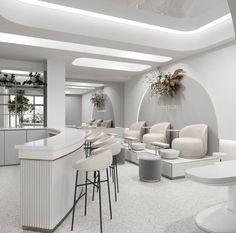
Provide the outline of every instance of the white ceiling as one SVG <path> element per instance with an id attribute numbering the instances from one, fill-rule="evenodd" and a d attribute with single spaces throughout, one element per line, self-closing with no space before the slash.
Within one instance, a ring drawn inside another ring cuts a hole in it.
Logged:
<path id="1" fill-rule="evenodd" d="M 234 40 L 234 33 L 232 21 L 227 21 L 212 29 L 200 33 L 196 35 L 172 35 L 141 28 L 136 28 L 131 26 L 77 15 L 25 4 L 16 0 L 1 0 L 0 7 L 0 32 L 59 41 L 72 43 L 89 45 L 115 49 L 173 57 L 174 61 L 212 48 L 229 42 Z M 111 0 L 43 0 L 72 7 L 78 7 L 82 9 L 146 23 L 150 23 L 153 25 L 163 26 L 178 30 L 194 30 L 230 12 L 226 0 Z M 110 81 L 125 81 L 139 72 L 116 71 L 103 69 L 79 67 L 73 66 L 72 63 L 75 59 L 81 57 L 137 63 L 141 62 L 138 60 L 132 60 L 128 58 L 124 58 L 72 51 L 64 49 L 30 46 L 22 44 L 12 43 L 0 43 L 0 58 L 44 62 L 48 59 L 58 59 L 65 62 L 67 77 L 74 79 L 84 79 Z M 143 61 L 140 63 L 150 65 L 153 67 L 166 63 Z"/>
<path id="2" fill-rule="evenodd" d="M 214 5 L 219 3 L 223 5 L 225 8 L 225 2 L 223 1 L 217 3 L 216 0 L 105 0 L 111 2 L 115 4 L 120 5 L 141 11 L 146 11 L 150 13 L 154 13 L 168 16 L 176 18 L 188 18 L 195 17 L 203 15 L 207 12 L 211 11 Z"/>

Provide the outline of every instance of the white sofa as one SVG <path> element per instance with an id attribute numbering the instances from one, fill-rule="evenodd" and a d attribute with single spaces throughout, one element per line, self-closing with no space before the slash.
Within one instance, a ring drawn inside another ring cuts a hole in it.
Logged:
<path id="1" fill-rule="evenodd" d="M 154 142 L 158 142 L 169 143 L 169 133 L 168 129 L 170 129 L 170 123 L 168 122 L 164 122 L 153 125 L 150 129 L 150 133 L 145 134 L 143 137 L 143 143 L 145 143 L 147 148 L 152 149 L 154 149 L 154 147 L 149 143 Z"/>
<path id="2" fill-rule="evenodd" d="M 138 138 L 138 141 L 141 142 L 142 140 L 145 129 L 143 128 L 145 125 L 145 121 L 142 121 L 138 122 L 131 124 L 129 128 L 125 128 L 125 130 L 123 136 L 124 138 L 129 137 L 134 137 Z"/>
<path id="3" fill-rule="evenodd" d="M 186 158 L 201 158 L 205 156 L 207 152 L 208 136 L 208 126 L 204 124 L 193 124 L 195 125 L 190 125 L 185 127 L 181 130 L 179 134 L 179 138 L 174 139 L 172 142 L 172 148 L 180 151 L 180 156 Z"/>

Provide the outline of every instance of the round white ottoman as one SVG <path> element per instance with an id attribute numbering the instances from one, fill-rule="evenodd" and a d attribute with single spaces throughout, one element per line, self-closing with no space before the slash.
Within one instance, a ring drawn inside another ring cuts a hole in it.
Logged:
<path id="1" fill-rule="evenodd" d="M 170 149 L 161 149 L 160 152 L 160 156 L 165 159 L 174 159 L 178 158 L 178 157 L 180 153 L 178 150 Z"/>

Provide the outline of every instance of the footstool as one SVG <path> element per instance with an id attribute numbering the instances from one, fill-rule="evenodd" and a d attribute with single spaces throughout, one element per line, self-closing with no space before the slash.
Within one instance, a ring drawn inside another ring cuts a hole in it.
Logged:
<path id="1" fill-rule="evenodd" d="M 174 159 L 178 158 L 178 157 L 180 153 L 178 150 L 170 149 L 162 149 L 161 148 L 160 153 L 161 158 L 168 159 Z"/>
<path id="2" fill-rule="evenodd" d="M 161 175 L 162 171 L 161 166 L 161 159 L 158 157 L 150 153 L 141 153 L 143 154 L 139 155 L 139 176 L 141 181 L 150 182 L 157 182 L 161 180 Z"/>

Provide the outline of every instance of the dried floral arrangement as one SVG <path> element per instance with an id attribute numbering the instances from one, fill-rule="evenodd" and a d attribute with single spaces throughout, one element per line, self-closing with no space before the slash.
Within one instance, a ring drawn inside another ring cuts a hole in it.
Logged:
<path id="1" fill-rule="evenodd" d="M 150 85 L 151 93 L 152 97 L 153 95 L 164 96 L 174 97 L 179 89 L 181 85 L 181 81 L 183 78 L 185 73 L 183 69 L 179 69 L 175 70 L 173 74 L 171 73 L 169 73 L 165 74 L 158 69 L 148 74 L 147 79 L 147 81 Z"/>
<path id="2" fill-rule="evenodd" d="M 101 107 L 103 106 L 106 99 L 106 95 L 104 94 L 103 90 L 97 90 L 92 96 L 90 100 L 92 104 L 96 107 Z"/>

